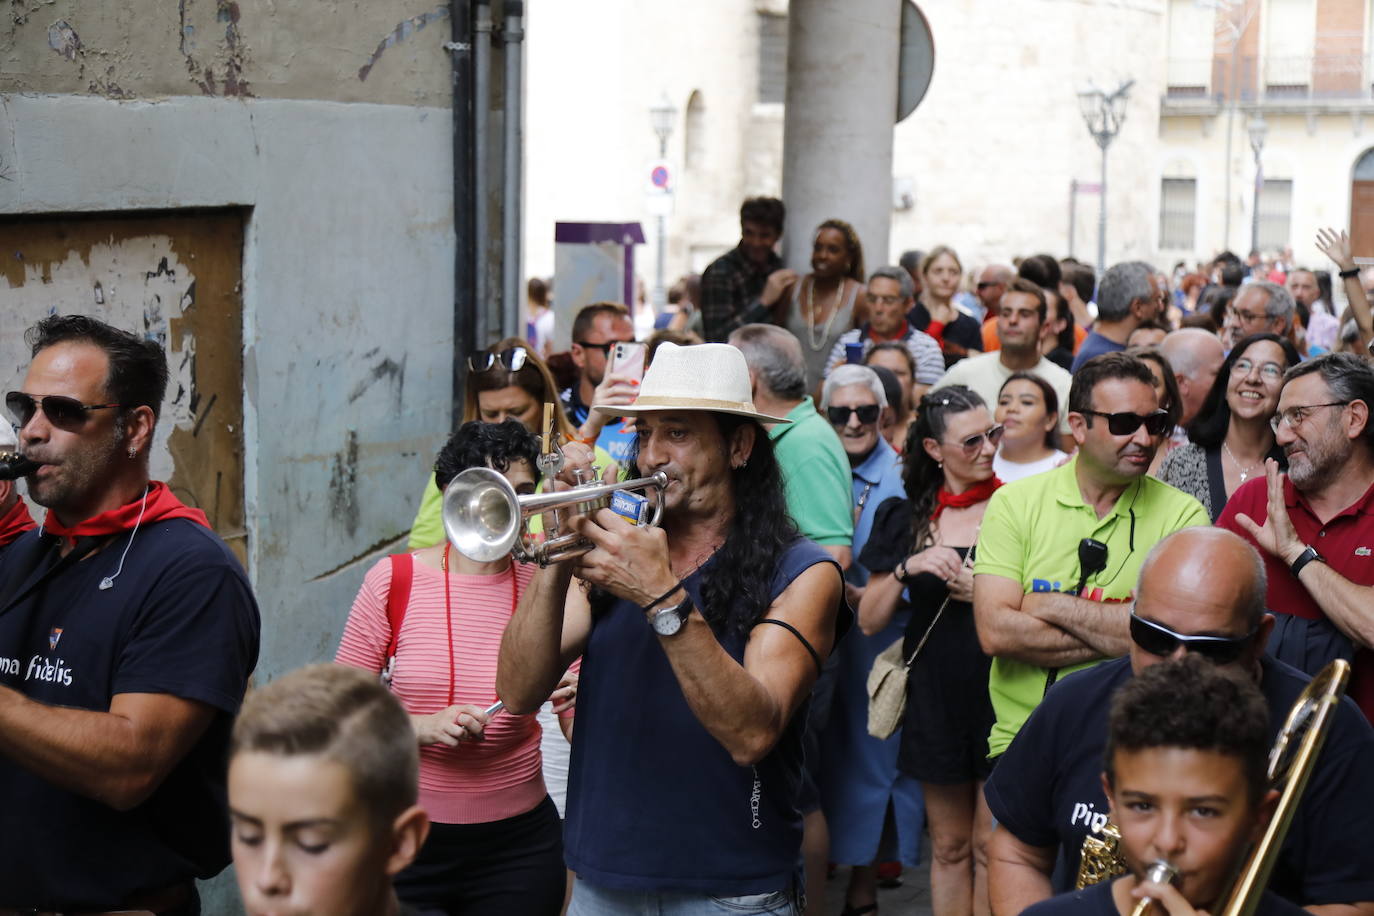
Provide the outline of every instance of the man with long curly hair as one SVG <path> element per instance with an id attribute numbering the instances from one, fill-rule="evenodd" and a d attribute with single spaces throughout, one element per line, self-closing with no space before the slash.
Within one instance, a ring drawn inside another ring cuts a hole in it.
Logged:
<path id="1" fill-rule="evenodd" d="M 577 877 L 570 914 L 637 912 L 650 897 L 667 913 L 690 912 L 708 898 L 733 898 L 752 912 L 799 913 L 797 864 L 803 827 L 798 801 L 806 700 L 825 659 L 849 620 L 838 566 L 825 551 L 800 536 L 787 513 L 782 477 L 763 423 L 787 422 L 755 410 L 745 358 L 736 348 L 715 343 L 685 348 L 666 343 L 659 349 L 633 406 L 609 408 L 637 418 L 637 471 L 665 474 L 662 526 L 637 527 L 606 509 L 578 519 L 571 526 L 592 543 L 590 552 L 538 572 L 505 633 L 497 677 L 498 693 L 512 713 L 530 712 L 544 701 L 571 660 L 583 656 L 564 841 L 568 864 Z"/>

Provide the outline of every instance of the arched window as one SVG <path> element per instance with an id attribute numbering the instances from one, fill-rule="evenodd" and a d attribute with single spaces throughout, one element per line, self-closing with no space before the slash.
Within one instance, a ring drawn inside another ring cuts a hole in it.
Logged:
<path id="1" fill-rule="evenodd" d="M 1362 154 L 1355 164 L 1353 178 L 1357 181 L 1365 181 L 1374 180 L 1374 149 L 1369 149 Z"/>
<path id="2" fill-rule="evenodd" d="M 698 168 L 704 164 L 705 158 L 705 110 L 704 101 L 700 90 L 694 90 L 690 96 L 686 107 L 684 142 L 684 169 Z"/>

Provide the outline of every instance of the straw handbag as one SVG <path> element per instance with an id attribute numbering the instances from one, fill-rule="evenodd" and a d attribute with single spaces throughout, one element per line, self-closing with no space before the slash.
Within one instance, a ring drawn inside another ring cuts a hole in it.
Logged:
<path id="1" fill-rule="evenodd" d="M 868 734 L 879 739 L 888 739 L 901 725 L 906 705 L 908 677 L 910 669 L 950 600 L 947 596 L 908 659 L 901 654 L 904 638 L 899 637 L 875 658 L 867 680 L 868 706 Z"/>

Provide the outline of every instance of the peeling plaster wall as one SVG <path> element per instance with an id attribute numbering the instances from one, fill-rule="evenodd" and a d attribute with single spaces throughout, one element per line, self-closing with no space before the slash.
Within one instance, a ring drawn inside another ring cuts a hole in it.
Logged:
<path id="1" fill-rule="evenodd" d="M 93 94 L 115 99 L 153 98 L 186 95 L 329 100 L 447 107 L 451 97 L 448 53 L 441 48 L 451 34 L 446 0 L 194 0 L 123 0 L 117 3 L 95 3 L 76 0 L 12 0 L 0 22 L 0 93 L 21 92 Z"/>

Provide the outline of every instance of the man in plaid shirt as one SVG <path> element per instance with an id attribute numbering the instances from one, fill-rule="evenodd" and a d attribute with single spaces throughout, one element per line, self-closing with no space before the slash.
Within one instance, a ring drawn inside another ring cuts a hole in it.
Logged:
<path id="1" fill-rule="evenodd" d="M 785 268 L 774 248 L 782 236 L 785 211 L 782 201 L 765 196 L 746 199 L 741 208 L 741 240 L 738 246 L 711 263 L 701 277 L 701 309 L 706 342 L 725 342 L 731 331 L 745 324 L 771 320 L 771 310 L 780 300 L 784 291 L 798 278 L 796 272 Z"/>

